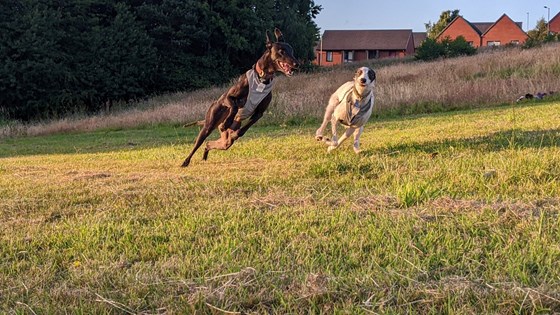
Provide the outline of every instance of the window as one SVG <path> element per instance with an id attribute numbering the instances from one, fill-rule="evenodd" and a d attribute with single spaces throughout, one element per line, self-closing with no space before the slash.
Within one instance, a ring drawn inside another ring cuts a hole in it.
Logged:
<path id="1" fill-rule="evenodd" d="M 344 51 L 344 62 L 351 62 L 353 61 L 354 53 L 353 51 Z"/>
<path id="2" fill-rule="evenodd" d="M 512 40 L 510 43 L 514 45 L 519 45 L 519 40 Z"/>
<path id="3" fill-rule="evenodd" d="M 369 50 L 367 51 L 368 53 L 368 59 L 374 59 L 379 58 L 379 51 L 377 50 Z"/>
<path id="4" fill-rule="evenodd" d="M 488 41 L 487 44 L 487 46 L 500 46 L 501 44 L 501 42 L 499 41 Z"/>
<path id="5" fill-rule="evenodd" d="M 466 42 L 472 47 L 474 47 L 474 43 L 475 42 L 471 41 Z"/>
<path id="6" fill-rule="evenodd" d="M 327 51 L 326 54 L 326 61 L 328 62 L 332 62 L 333 60 L 333 52 L 331 51 Z"/>

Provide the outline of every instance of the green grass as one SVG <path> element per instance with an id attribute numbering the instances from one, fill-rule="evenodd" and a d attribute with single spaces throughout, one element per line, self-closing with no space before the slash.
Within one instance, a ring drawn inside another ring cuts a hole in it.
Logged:
<path id="1" fill-rule="evenodd" d="M 186 170 L 179 167 L 192 145 L 198 129 L 167 126 L 139 129 L 0 140 L 0 308 L 3 312 L 48 314 L 53 313 L 103 314 L 142 313 L 217 313 L 221 311 L 249 313 L 316 313 L 521 314 L 560 312 L 560 101 L 370 121 L 362 138 L 363 155 L 355 155 L 347 142 L 335 153 L 327 154 L 325 145 L 312 140 L 316 125 L 254 127 L 228 151 L 210 153 L 208 162 L 201 161 L 201 149 Z"/>

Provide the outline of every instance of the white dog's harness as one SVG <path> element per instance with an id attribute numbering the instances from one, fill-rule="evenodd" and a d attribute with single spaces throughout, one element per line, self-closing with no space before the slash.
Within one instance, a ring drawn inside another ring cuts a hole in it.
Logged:
<path id="1" fill-rule="evenodd" d="M 235 119 L 238 121 L 244 120 L 252 115 L 257 107 L 266 96 L 272 91 L 274 80 L 270 79 L 267 85 L 261 80 L 258 75 L 254 69 L 251 69 L 246 72 L 247 79 L 249 84 L 249 93 L 247 97 L 247 100 L 243 108 L 239 108 L 238 112 Z"/>
<path id="2" fill-rule="evenodd" d="M 353 94 L 359 95 L 353 86 L 349 90 L 345 92 L 344 96 L 341 100 L 339 106 L 342 102 L 346 101 L 344 110 L 340 111 L 338 117 L 340 123 L 347 126 L 362 126 L 366 123 L 369 116 L 367 114 L 373 106 L 372 97 L 372 90 L 365 96 L 360 98 L 356 97 L 353 97 Z"/>

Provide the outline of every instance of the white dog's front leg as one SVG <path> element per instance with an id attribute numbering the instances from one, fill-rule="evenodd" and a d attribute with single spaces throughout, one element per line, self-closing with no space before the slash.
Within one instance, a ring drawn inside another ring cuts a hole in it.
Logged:
<path id="1" fill-rule="evenodd" d="M 329 152 L 335 148 L 338 147 L 337 126 L 338 122 L 334 114 L 331 117 L 331 123 L 332 137 L 330 141 L 326 141 L 326 144 L 330 146 L 329 147 L 328 152 Z"/>
<path id="2" fill-rule="evenodd" d="M 324 132 L 329 122 L 331 121 L 336 107 L 339 103 L 338 97 L 334 93 L 330 98 L 325 112 L 323 121 L 321 125 L 316 131 L 315 136 L 317 140 L 322 140 Z"/>
<path id="3" fill-rule="evenodd" d="M 360 137 L 364 129 L 364 127 L 362 126 L 354 131 L 354 139 L 353 148 L 355 153 L 358 154 L 361 152 L 360 147 Z"/>
<path id="4" fill-rule="evenodd" d="M 328 151 L 329 152 L 335 149 L 341 145 L 355 130 L 355 128 L 348 128 L 343 134 L 340 139 L 335 143 L 337 144 L 331 144 L 331 146 L 329 146 Z"/>

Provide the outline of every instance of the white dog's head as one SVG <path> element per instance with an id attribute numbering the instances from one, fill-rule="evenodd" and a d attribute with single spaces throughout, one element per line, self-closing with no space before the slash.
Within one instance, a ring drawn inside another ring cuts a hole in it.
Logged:
<path id="1" fill-rule="evenodd" d="M 375 84 L 376 75 L 375 71 L 367 67 L 361 67 L 357 69 L 357 70 L 354 76 L 354 85 L 359 94 L 362 95 L 369 92 L 373 88 Z"/>

